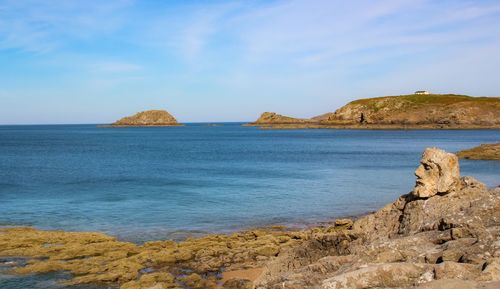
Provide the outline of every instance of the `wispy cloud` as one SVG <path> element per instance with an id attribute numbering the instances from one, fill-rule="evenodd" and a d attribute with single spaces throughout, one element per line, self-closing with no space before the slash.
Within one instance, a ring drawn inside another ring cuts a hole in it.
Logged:
<path id="1" fill-rule="evenodd" d="M 465 1 L 443 0 L 361 0 L 357 1 L 327 0 L 147 1 L 121 0 L 109 1 L 85 0 L 0 0 L 0 84 L 11 95 L 36 87 L 23 95 L 35 94 L 53 98 L 55 91 L 64 90 L 56 102 L 64 105 L 64 94 L 85 101 L 89 95 L 105 95 L 114 101 L 107 104 L 111 108 L 124 95 L 134 96 L 146 94 L 158 104 L 167 99 L 178 107 L 186 107 L 187 115 L 203 114 L 205 110 L 193 111 L 192 102 L 207 107 L 227 107 L 227 111 L 239 111 L 244 119 L 254 117 L 263 109 L 282 108 L 284 112 L 301 116 L 323 113 L 326 107 L 335 107 L 355 97 L 405 92 L 421 88 L 442 91 L 454 91 L 458 87 L 471 94 L 476 90 L 484 94 L 499 94 L 493 67 L 500 66 L 500 26 L 500 4 L 497 0 Z M 58 84 L 67 84 L 64 89 Z"/>
<path id="2" fill-rule="evenodd" d="M 119 28 L 124 19 L 121 13 L 133 4 L 132 0 L 100 1 L 86 1 L 70 0 L 66 1 L 32 0 L 21 1 L 11 0 L 5 0 L 0 3 L 0 49 L 20 49 L 33 52 L 47 52 L 70 44 L 72 40 L 91 38 L 95 36 L 112 32 Z"/>

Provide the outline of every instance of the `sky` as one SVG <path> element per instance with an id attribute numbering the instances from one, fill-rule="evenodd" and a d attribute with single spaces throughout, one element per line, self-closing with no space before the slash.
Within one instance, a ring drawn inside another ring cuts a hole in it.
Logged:
<path id="1" fill-rule="evenodd" d="M 310 117 L 333 111 L 351 100 L 376 96 L 408 94 L 420 89 L 438 93 L 457 93 L 478 96 L 500 96 L 500 1 L 433 0 L 391 1 L 383 0 L 339 1 L 333 0 L 219 1 L 89 0 L 0 0 L 0 124 L 109 123 L 123 116 L 147 109 L 166 109 L 182 122 L 253 121 L 265 110 L 298 117 Z"/>

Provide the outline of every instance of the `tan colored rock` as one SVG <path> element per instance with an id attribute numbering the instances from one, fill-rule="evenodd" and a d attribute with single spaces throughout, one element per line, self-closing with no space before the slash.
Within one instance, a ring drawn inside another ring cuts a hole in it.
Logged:
<path id="1" fill-rule="evenodd" d="M 429 148 L 424 151 L 421 160 L 421 164 L 415 172 L 417 179 L 413 194 L 415 196 L 421 198 L 428 198 L 438 194 L 442 195 L 460 190 L 460 173 L 458 159 L 455 155 L 436 148 Z"/>
<path id="2" fill-rule="evenodd" d="M 472 280 L 476 279 L 479 275 L 481 271 L 480 266 L 471 264 L 451 262 L 450 261 L 446 261 L 435 266 L 435 279 L 453 279 L 468 280 Z"/>
<path id="3" fill-rule="evenodd" d="M 323 281 L 321 289 L 349 289 L 354 288 L 358 289 L 367 288 L 407 288 L 423 282 L 428 282 L 432 280 L 432 273 L 433 269 L 431 265 L 423 264 L 397 263 L 389 263 L 385 264 L 380 264 L 370 265 L 356 270 L 341 274 Z"/>
<path id="4" fill-rule="evenodd" d="M 245 279 L 230 279 L 223 284 L 223 288 L 226 289 L 253 289 L 255 288 L 253 282 L 249 280 Z"/>
<path id="5" fill-rule="evenodd" d="M 480 278 L 480 280 L 491 281 L 500 281 L 500 258 L 496 257 L 497 258 L 493 258 L 486 263 L 486 267 L 482 272 Z"/>
<path id="6" fill-rule="evenodd" d="M 351 229 L 354 223 L 352 219 L 345 218 L 343 219 L 336 219 L 335 222 L 335 227 L 338 227 L 347 229 Z"/>
<path id="7" fill-rule="evenodd" d="M 452 279 L 440 279 L 442 280 L 437 280 L 426 283 L 423 284 L 417 287 L 414 288 L 419 289 L 479 289 L 477 282 Z"/>

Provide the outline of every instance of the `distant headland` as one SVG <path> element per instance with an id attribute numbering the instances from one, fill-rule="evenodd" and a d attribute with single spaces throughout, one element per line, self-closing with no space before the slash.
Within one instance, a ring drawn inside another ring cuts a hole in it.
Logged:
<path id="1" fill-rule="evenodd" d="M 258 120 L 245 125 L 274 129 L 315 128 L 339 128 L 362 129 L 484 129 L 488 128 L 495 129 L 500 128 L 500 97 L 473 97 L 464 95 L 444 94 L 432 94 L 426 91 L 418 91 L 413 94 L 396 96 L 388 96 L 355 100 L 332 112 L 308 119 L 300 119 L 269 112 L 264 112 Z"/>
<path id="2" fill-rule="evenodd" d="M 182 124 L 178 123 L 176 119 L 171 114 L 164 110 L 148 110 L 146 111 L 139 112 L 134 115 L 125 117 L 124 117 L 108 126 L 115 127 L 140 127 L 163 126 L 181 126 Z"/>

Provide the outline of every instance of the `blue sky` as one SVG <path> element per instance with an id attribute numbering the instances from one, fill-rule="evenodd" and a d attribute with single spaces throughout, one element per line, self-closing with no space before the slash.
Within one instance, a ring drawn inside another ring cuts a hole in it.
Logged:
<path id="1" fill-rule="evenodd" d="M 0 124 L 59 123 L 106 123 L 128 114 L 147 109 L 167 109 L 182 122 L 215 121 L 246 121 L 255 119 L 264 110 L 300 117 L 310 117 L 334 110 L 350 100 L 367 97 L 403 94 L 422 89 L 440 93 L 498 96 L 500 87 L 500 1 L 423 1 L 343 1 L 325 0 L 259 1 L 145 1 L 0 0 Z"/>

